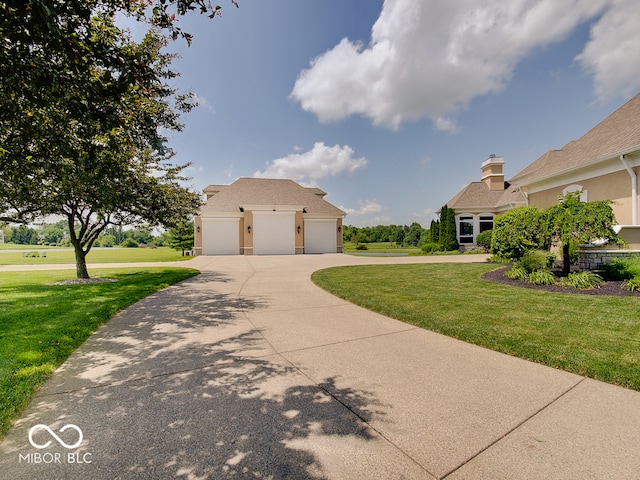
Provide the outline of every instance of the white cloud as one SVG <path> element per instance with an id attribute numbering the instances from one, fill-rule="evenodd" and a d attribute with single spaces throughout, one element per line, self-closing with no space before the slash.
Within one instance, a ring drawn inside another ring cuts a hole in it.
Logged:
<path id="1" fill-rule="evenodd" d="M 192 100 L 192 101 L 196 103 L 199 108 L 202 108 L 207 111 L 211 113 L 216 113 L 214 108 L 213 106 L 206 97 L 196 94 L 198 93 L 193 93 Z"/>
<path id="2" fill-rule="evenodd" d="M 372 201 L 367 200 L 365 201 L 360 200 L 358 203 L 358 208 L 351 208 L 340 206 L 339 208 L 345 212 L 349 215 L 354 216 L 359 216 L 373 214 L 381 212 L 383 208 L 379 203 L 374 200 Z"/>
<path id="3" fill-rule="evenodd" d="M 368 161 L 363 157 L 355 158 L 353 149 L 347 145 L 343 146 L 335 145 L 331 147 L 327 146 L 322 142 L 317 142 L 311 150 L 303 153 L 296 153 L 268 162 L 264 171 L 255 172 L 253 177 L 272 178 L 288 178 L 309 185 L 315 185 L 316 181 L 322 178 L 331 177 L 343 174 L 351 174 L 356 170 L 366 165 Z"/>
<path id="4" fill-rule="evenodd" d="M 305 110 L 315 113 L 321 122 L 340 120 L 352 115 L 366 115 L 374 124 L 396 129 L 402 122 L 431 117 L 438 130 L 456 132 L 456 124 L 450 117 L 478 96 L 499 91 L 507 84 L 517 63 L 535 49 L 560 41 L 581 23 L 590 20 L 597 21 L 591 32 L 592 38 L 579 58 L 582 65 L 593 72 L 598 96 L 636 89 L 640 78 L 640 30 L 636 26 L 640 11 L 638 0 L 485 0 L 385 0 L 380 16 L 372 28 L 370 44 L 365 45 L 344 39 L 337 45 L 312 61 L 310 67 L 299 74 L 291 95 Z"/>
<path id="5" fill-rule="evenodd" d="M 617 0 L 612 2 L 612 6 L 591 29 L 591 37 L 584 50 L 576 59 L 586 70 L 594 75 L 594 90 L 598 98 L 603 101 L 608 100 L 619 95 L 629 97 L 636 93 L 640 87 L 640 29 L 638 29 L 638 18 L 640 18 L 640 3 L 636 0 Z"/>
<path id="6" fill-rule="evenodd" d="M 432 208 L 427 208 L 419 212 L 415 212 L 412 216 L 419 218 L 424 218 L 434 216 L 435 212 L 436 211 Z"/>

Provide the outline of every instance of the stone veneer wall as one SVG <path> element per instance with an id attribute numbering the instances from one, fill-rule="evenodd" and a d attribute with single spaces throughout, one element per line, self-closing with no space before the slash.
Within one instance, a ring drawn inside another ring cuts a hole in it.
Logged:
<path id="1" fill-rule="evenodd" d="M 596 270 L 600 269 L 605 265 L 609 263 L 616 258 L 621 258 L 633 256 L 640 256 L 640 250 L 610 250 L 599 248 L 592 248 L 584 246 L 581 246 L 578 251 L 578 264 L 580 270 Z"/>

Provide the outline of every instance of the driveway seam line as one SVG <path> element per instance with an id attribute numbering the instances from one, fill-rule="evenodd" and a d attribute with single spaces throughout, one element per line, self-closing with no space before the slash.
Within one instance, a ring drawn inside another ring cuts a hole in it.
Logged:
<path id="1" fill-rule="evenodd" d="M 331 392 L 319 384 L 310 377 L 299 367 L 284 355 L 292 352 L 279 352 L 258 327 L 253 322 L 248 316 L 244 307 L 243 299 L 240 295 L 242 289 L 251 276 L 245 280 L 238 292 L 240 302 L 240 310 L 247 321 L 252 325 L 255 330 L 271 348 L 275 353 L 279 357 L 287 363 L 294 370 L 307 379 L 309 383 L 328 395 L 335 401 L 353 415 L 361 422 L 377 434 L 381 438 L 407 458 L 423 471 L 434 478 L 438 477 L 430 472 L 420 463 L 388 438 L 348 405 L 342 401 Z M 418 327 L 414 327 L 403 330 L 404 332 L 416 329 Z M 393 332 L 389 333 L 370 337 L 370 338 L 388 335 Z M 337 342 L 334 344 L 346 343 L 360 339 L 355 339 L 347 342 Z M 300 349 L 295 351 L 309 350 L 307 349 Z M 309 347 L 313 349 L 318 347 Z"/>
<path id="2" fill-rule="evenodd" d="M 464 461 L 459 465 L 444 474 L 439 480 L 444 480 L 464 466 L 509 436 L 524 425 L 564 397 L 569 393 L 575 389 L 585 381 L 588 377 L 583 377 L 569 388 L 562 392 L 529 416 L 524 419 L 512 428 L 477 452 Z"/>

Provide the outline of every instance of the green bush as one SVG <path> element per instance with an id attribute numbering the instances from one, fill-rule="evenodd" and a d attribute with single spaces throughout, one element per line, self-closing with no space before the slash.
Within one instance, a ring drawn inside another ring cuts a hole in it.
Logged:
<path id="1" fill-rule="evenodd" d="M 556 283 L 556 278 L 550 271 L 546 270 L 537 270 L 529 273 L 528 278 L 528 282 L 532 284 L 539 285 L 552 285 Z"/>
<path id="2" fill-rule="evenodd" d="M 512 279 L 518 280 L 522 280 L 527 281 L 529 273 L 520 265 L 514 265 L 510 270 L 506 271 L 504 275 Z"/>
<path id="3" fill-rule="evenodd" d="M 617 280 L 628 280 L 640 275 L 640 256 L 630 256 L 632 257 L 616 258 L 603 267 L 606 275 L 610 278 Z"/>
<path id="4" fill-rule="evenodd" d="M 99 246 L 102 247 L 113 247 L 115 244 L 115 235 L 105 234 L 99 237 Z"/>
<path id="5" fill-rule="evenodd" d="M 506 212 L 495 219 L 491 244 L 491 253 L 500 257 L 512 260 L 519 260 L 529 250 L 534 250 L 544 248 L 544 239 L 540 232 L 540 222 L 542 211 L 538 207 L 528 206 L 522 206 Z"/>
<path id="6" fill-rule="evenodd" d="M 638 275 L 634 277 L 633 278 L 624 280 L 621 285 L 624 289 L 631 291 L 640 291 L 640 275 Z"/>
<path id="7" fill-rule="evenodd" d="M 489 251 L 491 247 L 492 236 L 493 234 L 493 230 L 487 230 L 480 233 L 476 236 L 476 244 L 480 247 L 484 248 L 487 251 Z"/>
<path id="8" fill-rule="evenodd" d="M 422 252 L 427 253 L 431 253 L 436 252 L 443 251 L 443 249 L 442 245 L 438 243 L 431 242 L 429 243 L 425 243 L 421 248 Z"/>
<path id="9" fill-rule="evenodd" d="M 549 252 L 541 250 L 531 250 L 524 253 L 519 264 L 529 273 L 538 270 L 544 270 L 553 267 L 555 260 L 555 255 Z"/>
<path id="10" fill-rule="evenodd" d="M 603 282 L 603 278 L 599 275 L 590 271 L 581 271 L 583 272 L 570 273 L 568 276 L 561 279 L 561 285 L 578 289 L 590 289 L 599 287 Z"/>
<path id="11" fill-rule="evenodd" d="M 138 248 L 139 245 L 138 244 L 134 239 L 129 237 L 122 242 L 121 246 L 127 248 Z"/>

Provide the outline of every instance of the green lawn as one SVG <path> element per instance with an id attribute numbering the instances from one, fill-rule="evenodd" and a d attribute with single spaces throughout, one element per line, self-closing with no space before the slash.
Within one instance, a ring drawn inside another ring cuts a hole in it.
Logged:
<path id="1" fill-rule="evenodd" d="M 65 359 L 97 328 L 118 312 L 149 294 L 197 274 L 197 270 L 183 268 L 156 267 L 152 268 L 103 269 L 98 272 L 95 277 L 116 278 L 118 282 L 112 282 L 70 285 L 54 285 L 55 282 L 75 278 L 75 271 L 10 272 L 0 276 L 0 438 L 5 434 L 15 419 L 28 403 L 36 391 Z"/>
<path id="2" fill-rule="evenodd" d="M 422 264 L 417 265 L 361 266 L 331 268 L 314 273 L 312 278 L 315 283 L 336 295 L 364 307 L 411 324 L 501 352 L 635 390 L 640 390 L 640 297 L 612 297 L 551 293 L 493 283 L 481 279 L 481 274 L 497 267 L 485 264 Z"/>
<path id="3" fill-rule="evenodd" d="M 126 248 L 112 247 L 114 248 L 92 249 L 87 256 L 87 264 L 98 263 L 122 263 L 145 262 L 160 262 L 188 260 L 193 257 L 182 256 L 181 252 L 165 247 L 153 248 Z M 23 252 L 18 251 L 0 252 L 0 265 L 30 265 L 53 264 L 75 264 L 75 258 L 73 250 L 64 248 L 51 248 L 36 246 L 20 245 L 14 246 L 9 250 L 18 250 L 14 247 L 30 252 L 36 252 L 40 255 L 36 257 L 25 256 Z M 0 245 L 0 250 L 4 250 L 7 245 Z M 46 254 L 45 258 L 42 253 Z"/>
<path id="4" fill-rule="evenodd" d="M 344 253 L 401 253 L 409 254 L 410 253 L 419 253 L 422 251 L 417 247 L 409 247 L 396 244 L 397 243 L 389 242 L 362 243 L 367 246 L 367 250 L 357 250 L 356 248 L 357 244 L 350 242 L 344 242 L 343 247 Z"/>

